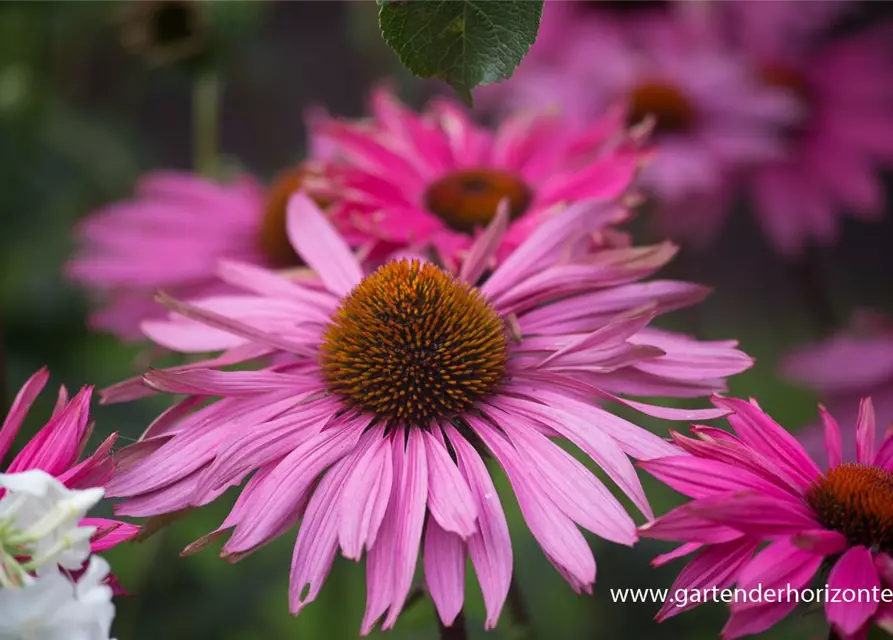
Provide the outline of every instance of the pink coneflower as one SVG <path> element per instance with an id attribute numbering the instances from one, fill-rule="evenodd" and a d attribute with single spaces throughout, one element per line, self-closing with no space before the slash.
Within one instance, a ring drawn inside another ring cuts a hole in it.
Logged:
<path id="1" fill-rule="evenodd" d="M 845 425 L 855 425 L 860 398 L 872 396 L 879 424 L 886 425 L 893 423 L 893 319 L 873 312 L 861 311 L 854 314 L 848 326 L 827 340 L 795 349 L 782 360 L 782 371 L 787 378 L 817 392 L 825 405 Z M 812 426 L 797 435 L 805 448 L 815 457 L 821 454 L 823 447 L 823 430 L 821 426 Z M 843 459 L 849 461 L 855 460 L 856 452 L 853 438 L 844 438 Z"/>
<path id="2" fill-rule="evenodd" d="M 780 153 L 779 132 L 799 115 L 796 101 L 777 89 L 760 84 L 743 60 L 729 52 L 715 30 L 714 22 L 698 15 L 696 20 L 680 11 L 625 21 L 626 27 L 596 11 L 585 11 L 581 3 L 547 2 L 544 12 L 559 12 L 567 22 L 562 52 L 551 50 L 540 58 L 534 52 L 523 61 L 513 78 L 492 88 L 512 109 L 521 105 L 558 106 L 571 117 L 583 121 L 616 105 L 625 105 L 627 121 L 631 125 L 652 117 L 655 126 L 650 140 L 657 150 L 641 174 L 641 186 L 655 197 L 661 221 L 672 234 L 706 241 L 719 226 L 726 211 L 730 175 Z M 691 10 L 708 11 L 704 6 Z"/>
<path id="3" fill-rule="evenodd" d="M 824 600 L 825 613 L 834 633 L 844 640 L 863 639 L 872 621 L 888 630 L 893 630 L 890 606 L 882 603 L 878 591 L 867 597 L 874 587 L 893 586 L 893 440 L 889 436 L 875 449 L 875 417 L 870 398 L 862 401 L 856 426 L 856 462 L 841 461 L 841 432 L 835 419 L 822 408 L 829 465 L 824 474 L 795 439 L 755 404 L 736 399 L 715 398 L 716 406 L 735 412 L 727 418 L 735 433 L 709 427 L 693 427 L 694 439 L 673 432 L 673 440 L 690 455 L 679 455 L 640 463 L 648 472 L 693 500 L 639 529 L 644 537 L 685 542 L 678 550 L 655 559 L 655 565 L 698 551 L 672 588 L 710 592 L 714 587 L 750 590 L 760 585 L 763 591 L 775 591 L 775 596 L 759 601 L 733 600 L 731 617 L 721 635 L 729 639 L 762 632 L 790 614 L 799 600 L 788 593 L 809 587 L 823 568 L 831 568 L 825 583 L 832 595 L 836 589 L 852 589 L 861 599 L 856 602 L 833 596 Z M 669 601 L 657 616 L 662 620 L 704 601 L 693 597 L 684 607 Z"/>
<path id="4" fill-rule="evenodd" d="M 383 250 L 407 247 L 420 250 L 435 249 L 439 260 L 452 268 L 470 246 L 474 237 L 494 219 L 498 202 L 508 199 L 510 224 L 497 257 L 516 246 L 553 213 L 557 204 L 588 199 L 615 200 L 629 190 L 643 157 L 637 140 L 629 137 L 617 112 L 599 114 L 585 127 L 572 127 L 556 113 L 518 113 L 503 121 L 492 131 L 475 125 L 461 106 L 443 98 L 436 100 L 420 115 L 409 110 L 387 91 L 380 88 L 371 95 L 371 120 L 354 122 L 320 117 L 313 128 L 315 136 L 331 147 L 332 158 L 319 189 L 335 201 L 330 212 L 344 233 L 356 232 L 377 238 Z"/>
<path id="5" fill-rule="evenodd" d="M 130 339 L 140 337 L 139 323 L 146 318 L 159 317 L 161 311 L 152 298 L 160 288 L 183 297 L 205 295 L 226 290 L 214 275 L 219 259 L 233 259 L 273 268 L 287 268 L 301 265 L 285 235 L 285 210 L 288 197 L 316 170 L 305 164 L 284 172 L 265 190 L 251 177 L 243 176 L 230 182 L 222 183 L 188 173 L 156 172 L 146 175 L 139 181 L 133 199 L 109 205 L 94 213 L 81 224 L 79 231 L 82 247 L 68 266 L 69 276 L 103 298 L 104 306 L 90 319 L 94 327 Z"/>
<path id="6" fill-rule="evenodd" d="M 66 388 L 61 386 L 53 414 L 49 420 L 5 467 L 3 473 L 18 473 L 30 470 L 41 470 L 53 476 L 70 489 L 87 489 L 106 486 L 114 475 L 115 466 L 110 453 L 117 436 L 114 432 L 88 457 L 78 462 L 92 431 L 89 413 L 92 387 L 84 387 L 70 401 Z M 41 369 L 24 384 L 18 393 L 0 429 L 0 463 L 8 452 L 34 401 L 46 385 L 49 375 L 47 369 Z M 92 552 L 99 553 L 136 536 L 140 530 L 138 526 L 121 521 L 102 518 L 89 517 L 81 520 L 79 526 L 96 528 L 91 544 Z M 113 579 L 112 585 L 118 593 L 124 593 Z"/>
<path id="7" fill-rule="evenodd" d="M 818 47 L 815 42 L 849 3 L 804 1 L 764 3 L 738 2 L 723 4 L 742 46 L 759 69 L 764 84 L 783 90 L 801 103 L 805 117 L 787 130 L 785 157 L 758 169 L 751 184 L 757 218 L 779 252 L 796 256 L 809 241 L 830 246 L 839 236 L 839 214 L 843 211 L 863 220 L 878 220 L 884 213 L 884 188 L 876 173 L 879 163 L 889 167 L 893 159 L 893 58 L 889 46 L 891 32 L 888 26 L 832 40 Z"/>
<path id="8" fill-rule="evenodd" d="M 507 593 L 512 569 L 512 551 L 503 510 L 483 460 L 491 457 L 505 470 L 527 523 L 549 560 L 577 591 L 589 591 L 595 579 L 595 561 L 577 525 L 606 539 L 628 545 L 635 541 L 635 524 L 599 479 L 551 440 L 565 437 L 593 459 L 645 515 L 651 512 L 628 456 L 646 460 L 675 450 L 661 438 L 602 409 L 597 403 L 609 399 L 667 419 L 723 413 L 660 408 L 620 398 L 616 394 L 700 395 L 751 364 L 731 343 L 709 343 L 644 329 L 655 315 L 702 299 L 702 287 L 671 281 L 636 282 L 659 268 L 674 253 L 671 245 L 617 249 L 582 255 L 577 250 L 593 232 L 622 220 L 626 212 L 615 205 L 593 202 L 575 204 L 546 221 L 477 287 L 509 227 L 505 207 L 472 246 L 457 275 L 422 260 L 393 259 L 366 276 L 342 239 L 308 198 L 298 193 L 291 200 L 287 227 L 297 252 L 320 280 L 289 281 L 262 269 L 227 262 L 220 276 L 248 293 L 187 303 L 167 300 L 177 313 L 170 321 L 144 322 L 146 333 L 159 344 L 180 351 L 228 350 L 222 358 L 229 363 L 263 353 L 289 353 L 291 362 L 261 370 L 226 372 L 205 364 L 149 372 L 144 379 L 155 390 L 190 395 L 151 426 L 139 443 L 122 450 L 122 470 L 110 486 L 109 495 L 127 497 L 118 513 L 145 517 L 207 503 L 254 472 L 221 529 L 190 547 L 189 552 L 233 528 L 221 554 L 235 561 L 300 524 L 292 565 L 289 606 L 295 614 L 316 597 L 339 548 L 347 558 L 358 559 L 366 549 L 368 590 L 364 634 L 387 612 L 383 627 L 393 626 L 411 590 L 419 549 L 423 545 L 425 582 L 444 624 L 451 625 L 463 605 L 465 557 L 470 555 L 485 597 L 488 627 L 494 626 Z M 123 385 L 106 399 L 133 397 L 132 385 Z M 196 409 L 209 395 L 221 398 Z"/>

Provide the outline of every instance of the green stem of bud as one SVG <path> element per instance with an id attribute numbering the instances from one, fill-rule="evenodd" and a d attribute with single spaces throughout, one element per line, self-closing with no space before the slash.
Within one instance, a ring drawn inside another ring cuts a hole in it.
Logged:
<path id="1" fill-rule="evenodd" d="M 193 145 L 195 170 L 203 175 L 214 178 L 219 177 L 220 171 L 219 138 L 219 122 L 221 87 L 221 82 L 215 70 L 205 70 L 196 76 L 193 87 Z"/>

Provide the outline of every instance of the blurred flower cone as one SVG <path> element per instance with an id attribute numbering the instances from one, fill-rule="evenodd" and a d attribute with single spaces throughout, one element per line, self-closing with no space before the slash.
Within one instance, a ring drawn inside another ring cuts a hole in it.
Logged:
<path id="1" fill-rule="evenodd" d="M 264 0 L 131 0 L 120 8 L 115 18 L 120 30 L 120 40 L 125 49 L 143 57 L 150 66 L 157 67 L 173 64 L 205 64 L 217 58 L 251 33 L 261 17 L 265 4 Z"/>

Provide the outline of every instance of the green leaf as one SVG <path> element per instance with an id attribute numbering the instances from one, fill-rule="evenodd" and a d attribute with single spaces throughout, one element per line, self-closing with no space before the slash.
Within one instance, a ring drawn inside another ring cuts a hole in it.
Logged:
<path id="1" fill-rule="evenodd" d="M 467 105 L 471 103 L 471 90 L 478 85 L 496 82 L 509 78 L 535 41 L 543 6 L 543 0 L 380 0 L 379 24 L 384 40 L 397 54 L 402 63 L 413 73 L 424 78 L 438 78 L 448 82 Z"/>

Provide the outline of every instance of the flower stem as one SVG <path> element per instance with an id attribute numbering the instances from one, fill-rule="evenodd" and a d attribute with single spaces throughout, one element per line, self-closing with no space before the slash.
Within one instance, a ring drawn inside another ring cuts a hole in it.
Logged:
<path id="1" fill-rule="evenodd" d="M 530 615 L 525 603 L 519 584 L 514 574 L 511 579 L 508 595 L 508 602 L 512 615 L 515 626 L 525 631 L 529 628 L 531 620 Z"/>
<path id="2" fill-rule="evenodd" d="M 193 87 L 193 148 L 195 169 L 200 173 L 209 177 L 218 177 L 220 168 L 219 147 L 219 121 L 221 86 L 219 78 L 214 70 L 209 70 L 200 73 L 196 76 Z"/>
<path id="3" fill-rule="evenodd" d="M 468 637 L 467 632 L 465 619 L 463 614 L 460 610 L 460 612 L 450 627 L 444 626 L 438 615 L 437 620 L 441 640 L 467 640 Z"/>

